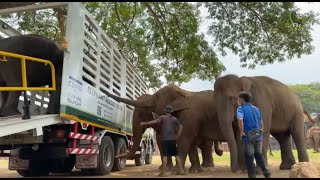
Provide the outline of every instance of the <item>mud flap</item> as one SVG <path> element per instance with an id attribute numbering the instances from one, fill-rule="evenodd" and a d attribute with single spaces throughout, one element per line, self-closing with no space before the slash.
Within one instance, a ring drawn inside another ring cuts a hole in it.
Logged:
<path id="1" fill-rule="evenodd" d="M 13 156 L 9 157 L 9 170 L 27 170 L 29 167 L 29 160 L 25 160 L 19 159 L 20 158 L 16 156 Z"/>
<path id="2" fill-rule="evenodd" d="M 75 167 L 78 169 L 90 169 L 97 168 L 98 166 L 98 155 L 96 154 L 78 154 L 80 155 L 76 155 L 76 163 Z"/>

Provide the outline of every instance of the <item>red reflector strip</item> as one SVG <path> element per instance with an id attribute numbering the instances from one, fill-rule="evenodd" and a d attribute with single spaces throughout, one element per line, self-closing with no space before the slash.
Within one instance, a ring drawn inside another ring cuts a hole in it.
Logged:
<path id="1" fill-rule="evenodd" d="M 67 150 L 68 154 L 99 154 L 99 150 L 97 149 L 92 149 L 76 148 L 68 148 Z"/>
<path id="2" fill-rule="evenodd" d="M 69 138 L 75 139 L 90 140 L 97 141 L 98 139 L 98 137 L 96 136 L 89 135 L 77 133 L 70 132 L 69 134 Z"/>

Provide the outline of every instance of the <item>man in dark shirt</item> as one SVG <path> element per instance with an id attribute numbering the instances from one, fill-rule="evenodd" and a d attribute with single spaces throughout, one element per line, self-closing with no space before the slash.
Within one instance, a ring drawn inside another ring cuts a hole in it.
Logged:
<path id="1" fill-rule="evenodd" d="M 254 163 L 254 157 L 257 163 L 261 168 L 265 177 L 269 179 L 271 175 L 269 171 L 266 166 L 265 161 L 262 155 L 262 135 L 259 135 L 255 140 L 250 140 L 247 135 L 249 131 L 257 129 L 263 129 L 263 123 L 260 111 L 258 108 L 250 104 L 251 97 L 248 93 L 242 92 L 239 96 L 238 102 L 240 106 L 239 106 L 237 110 L 237 114 L 238 124 L 240 132 L 240 137 L 244 143 L 245 147 L 245 159 L 249 178 L 256 178 L 256 175 Z"/>
<path id="2" fill-rule="evenodd" d="M 161 116 L 158 118 L 154 120 L 147 122 L 143 122 L 139 123 L 143 126 L 144 125 L 152 125 L 156 124 L 161 125 L 161 141 L 162 163 L 163 167 L 159 176 L 165 176 L 167 163 L 167 157 L 170 156 L 175 156 L 177 164 L 179 168 L 179 170 L 178 174 L 184 174 L 182 167 L 181 160 L 179 156 L 178 155 L 177 144 L 177 140 L 181 134 L 183 128 L 181 124 L 178 119 L 172 116 L 171 114 L 173 110 L 172 106 L 168 105 L 165 108 L 165 110 L 166 114 Z"/>

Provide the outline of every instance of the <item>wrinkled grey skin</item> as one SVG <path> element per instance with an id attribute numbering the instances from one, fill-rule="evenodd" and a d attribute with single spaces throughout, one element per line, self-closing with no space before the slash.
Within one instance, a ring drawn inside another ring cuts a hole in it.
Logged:
<path id="1" fill-rule="evenodd" d="M 235 112 L 238 106 L 237 102 L 238 96 L 241 91 L 249 92 L 252 96 L 252 104 L 256 106 L 261 110 L 264 127 L 263 156 L 267 161 L 267 149 L 268 147 L 270 134 L 278 140 L 281 148 L 281 155 L 282 161 L 279 169 L 290 169 L 295 162 L 291 147 L 290 136 L 292 136 L 297 148 L 298 154 L 298 158 L 300 162 L 308 162 L 309 160 L 306 148 L 304 133 L 304 118 L 303 116 L 304 110 L 296 94 L 284 84 L 278 81 L 265 76 L 249 77 L 238 77 L 234 75 L 227 75 L 216 79 L 214 86 L 215 93 L 214 96 L 215 104 L 220 104 L 217 107 L 219 124 L 224 124 L 221 129 L 226 139 L 230 149 L 231 159 L 231 164 L 232 171 L 237 171 L 239 168 L 238 162 L 239 150 L 243 149 L 243 147 L 239 147 L 239 138 L 234 138 L 238 133 L 233 130 L 232 124 L 234 121 Z"/>
<path id="2" fill-rule="evenodd" d="M 38 35 L 22 35 L 20 36 L 15 36 L 3 39 L 0 40 L 0 51 L 4 51 L 27 56 L 48 60 L 52 62 L 55 67 L 57 90 L 51 92 L 50 101 L 48 108 L 48 113 L 53 114 L 59 113 L 60 98 L 61 88 L 62 70 L 64 51 L 55 41 Z M 1 87 L 21 87 L 22 83 L 20 61 L 6 56 L 7 62 L 0 61 L 0 83 Z M 39 87 L 47 85 L 51 86 L 51 73 L 49 65 L 45 66 L 44 64 L 26 61 L 28 87 Z M 17 108 L 21 92 L 13 91 L 8 92 L 2 91 L 2 103 L 0 111 L 0 116 L 8 116 L 20 114 Z"/>
<path id="3" fill-rule="evenodd" d="M 147 109 L 151 117 L 151 112 L 158 114 L 164 114 L 164 107 L 169 104 L 173 107 L 175 112 L 174 116 L 182 121 L 183 130 L 181 135 L 177 142 L 178 142 L 179 151 L 183 166 L 188 154 L 192 165 L 189 172 L 201 172 L 202 170 L 200 165 L 197 147 L 202 139 L 224 142 L 226 140 L 220 130 L 220 125 L 217 119 L 217 111 L 216 113 L 213 97 L 213 91 L 190 92 L 183 90 L 176 86 L 172 85 L 168 85 L 160 89 L 155 93 L 143 99 L 137 100 L 131 100 L 119 97 L 109 93 L 106 95 L 120 102 L 123 102 L 130 105 L 135 106 L 135 109 Z M 144 130 L 133 122 L 134 144 L 139 144 L 140 138 L 140 133 L 144 132 Z M 127 158 L 133 156 L 134 152 L 138 150 L 138 146 L 137 149 L 133 148 L 126 156 Z M 141 122 L 153 120 L 150 118 L 142 119 L 141 117 Z M 134 120 L 136 114 L 134 112 L 133 118 Z M 146 116 L 147 112 L 142 114 Z M 139 136 L 135 136 L 135 131 L 136 133 Z"/>

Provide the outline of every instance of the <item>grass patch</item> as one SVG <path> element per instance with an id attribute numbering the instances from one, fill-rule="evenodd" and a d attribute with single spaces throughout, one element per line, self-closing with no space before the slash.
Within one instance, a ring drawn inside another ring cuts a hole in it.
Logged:
<path id="1" fill-rule="evenodd" d="M 230 153 L 228 152 L 224 152 L 222 156 L 219 156 L 214 153 L 213 154 L 214 163 L 217 165 L 230 165 Z M 280 150 L 276 150 L 272 151 L 273 156 L 270 155 L 268 151 L 268 162 L 271 163 L 279 163 L 280 165 L 281 159 L 281 154 Z M 308 152 L 309 160 L 312 162 L 318 162 L 320 159 L 320 153 L 313 153 L 313 151 L 312 149 L 308 149 L 307 152 Z M 160 165 L 161 163 L 161 161 L 160 156 L 154 156 L 153 160 L 153 164 L 157 164 Z M 298 159 L 297 150 L 293 150 L 293 154 L 296 160 L 297 163 L 298 161 Z M 186 165 L 190 165 L 189 157 L 187 157 L 186 161 Z M 200 163 L 202 163 L 202 157 L 200 152 L 199 155 Z M 175 161 L 174 159 L 173 157 L 173 161 Z"/>

